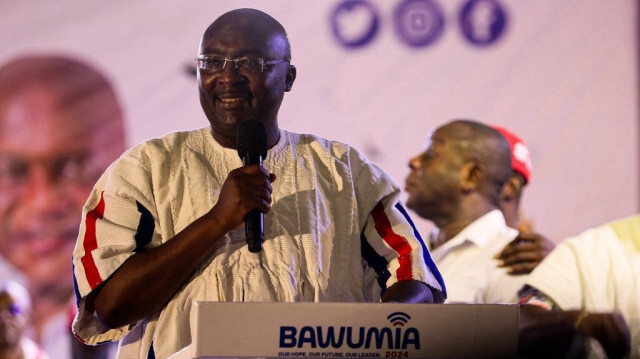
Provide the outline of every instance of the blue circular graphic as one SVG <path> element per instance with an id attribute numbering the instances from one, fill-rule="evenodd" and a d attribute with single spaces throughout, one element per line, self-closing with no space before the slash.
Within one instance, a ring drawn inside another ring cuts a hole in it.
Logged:
<path id="1" fill-rule="evenodd" d="M 401 40 L 410 46 L 415 47 L 422 47 L 430 45 L 438 39 L 442 33 L 444 28 L 444 19 L 443 14 L 439 6 L 433 0 L 404 0 L 396 7 L 394 15 L 395 30 Z"/>
<path id="2" fill-rule="evenodd" d="M 348 48 L 355 48 L 363 46 L 371 42 L 377 33 L 379 28 L 379 16 L 377 11 L 372 4 L 365 0 L 345 0 L 338 5 L 332 13 L 331 20 L 333 33 L 339 43 Z"/>
<path id="3" fill-rule="evenodd" d="M 467 40 L 471 43 L 478 46 L 486 46 L 491 44 L 498 40 L 504 32 L 507 21 L 506 13 L 500 3 L 495 0 L 469 0 L 462 8 L 460 12 L 459 19 L 462 32 Z"/>

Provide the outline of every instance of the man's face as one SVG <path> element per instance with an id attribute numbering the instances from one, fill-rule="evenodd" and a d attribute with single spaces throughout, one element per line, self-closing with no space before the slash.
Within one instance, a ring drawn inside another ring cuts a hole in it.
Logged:
<path id="1" fill-rule="evenodd" d="M 91 123 L 96 122 L 87 109 L 94 111 L 105 110 L 98 105 L 69 107 L 63 110 L 58 109 L 49 91 L 35 89 L 0 102 L 0 254 L 19 270 L 26 274 L 29 283 L 39 289 L 58 291 L 62 288 L 71 289 L 71 254 L 77 237 L 82 207 L 99 176 L 108 164 L 107 158 L 113 160 L 122 149 L 122 142 L 115 141 L 112 148 L 103 147 L 104 141 L 96 140 L 97 135 L 107 136 L 108 127 L 102 126 L 99 132 Z"/>
<path id="2" fill-rule="evenodd" d="M 427 143 L 427 148 L 424 152 L 410 160 L 409 164 L 411 171 L 406 180 L 405 190 L 408 195 L 406 205 L 420 216 L 430 220 L 436 220 L 443 216 L 448 216 L 450 212 L 457 205 L 460 191 L 459 181 L 460 169 L 462 162 L 451 138 L 449 129 L 445 127 L 437 130 L 429 139 Z"/>
<path id="3" fill-rule="evenodd" d="M 202 70 L 198 70 L 198 79 L 201 105 L 211 124 L 214 136 L 220 143 L 228 147 L 235 147 L 236 126 L 241 121 L 253 118 L 263 122 L 268 132 L 277 128 L 277 114 L 285 92 L 289 90 L 295 76 L 290 73 L 294 67 L 285 62 L 264 66 L 264 72 L 254 72 L 236 69 L 233 62 L 227 62 L 224 70 L 212 73 Z M 266 61 L 275 60 L 282 60 L 286 58 L 283 43 L 287 40 L 281 36 L 256 35 L 248 30 L 240 30 L 232 26 L 226 26 L 208 33 L 201 42 L 200 55 L 217 56 L 228 59 L 251 58 L 260 58 Z"/>

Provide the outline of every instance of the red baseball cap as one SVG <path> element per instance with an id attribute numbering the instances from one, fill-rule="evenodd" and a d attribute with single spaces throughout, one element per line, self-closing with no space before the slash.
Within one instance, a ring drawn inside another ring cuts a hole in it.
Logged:
<path id="1" fill-rule="evenodd" d="M 530 180 L 532 175 L 532 164 L 529 150 L 525 142 L 520 137 L 503 127 L 493 125 L 493 128 L 499 131 L 508 141 L 510 146 L 511 152 L 512 168 L 513 170 L 522 174 L 527 184 Z"/>

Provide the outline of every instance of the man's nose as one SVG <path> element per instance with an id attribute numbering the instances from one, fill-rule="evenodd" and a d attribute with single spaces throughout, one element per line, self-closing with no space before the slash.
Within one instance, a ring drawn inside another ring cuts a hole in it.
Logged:
<path id="1" fill-rule="evenodd" d="M 236 65 L 235 61 L 231 60 L 226 60 L 224 67 L 219 76 L 219 81 L 228 82 L 232 82 L 241 81 L 245 78 L 240 72 Z"/>
<path id="2" fill-rule="evenodd" d="M 409 162 L 409 167 L 413 170 L 420 168 L 420 159 L 417 155 L 416 157 L 411 158 Z"/>
<path id="3" fill-rule="evenodd" d="M 24 195 L 31 205 L 33 209 L 43 209 L 48 208 L 53 205 L 59 200 L 58 196 L 60 192 L 59 185 L 55 180 L 50 170 L 45 165 L 39 164 L 31 167 L 24 186 Z"/>

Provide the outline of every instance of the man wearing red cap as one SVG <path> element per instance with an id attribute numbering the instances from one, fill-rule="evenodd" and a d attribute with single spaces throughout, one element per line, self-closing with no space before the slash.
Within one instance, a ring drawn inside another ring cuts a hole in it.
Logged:
<path id="1" fill-rule="evenodd" d="M 532 167 L 529 149 L 525 143 L 520 137 L 503 127 L 497 126 L 492 126 L 497 130 L 506 138 L 509 143 L 511 152 L 511 164 L 513 172 L 503 191 L 501 198 L 501 207 L 507 223 L 510 227 L 518 229 L 521 221 L 519 207 L 522 191 L 526 185 L 530 182 L 532 174 Z"/>
<path id="2" fill-rule="evenodd" d="M 527 286 L 519 292 L 522 306 L 520 325 L 519 355 L 523 357 L 547 357 L 552 356 L 617 358 L 631 354 L 634 359 L 640 357 L 640 336 L 637 300 L 638 278 L 628 269 L 637 266 L 640 228 L 640 216 L 634 216 L 609 223 L 587 231 L 575 237 L 563 241 L 548 259 L 538 266 L 555 247 L 554 243 L 539 234 L 533 233 L 523 221 L 519 207 L 523 189 L 531 180 L 532 170 L 530 154 L 526 144 L 520 137 L 503 127 L 493 126 L 509 141 L 513 174 L 503 189 L 500 206 L 508 226 L 520 230 L 518 237 L 509 243 L 497 257 L 501 265 L 514 274 L 529 273 L 538 267 L 526 280 Z M 602 278 L 617 278 L 614 281 Z"/>
<path id="3" fill-rule="evenodd" d="M 526 144 L 520 137 L 504 127 L 494 125 L 493 128 L 497 130 L 506 138 L 510 145 L 512 173 L 502 191 L 499 205 L 508 226 L 519 230 L 518 237 L 505 246 L 496 256 L 499 261 L 499 266 L 504 267 L 512 274 L 521 274 L 530 273 L 554 248 L 554 243 L 538 233 L 534 233 L 528 224 L 523 221 L 520 206 L 522 194 L 525 186 L 530 182 L 532 175 L 532 164 L 529 150 Z"/>

